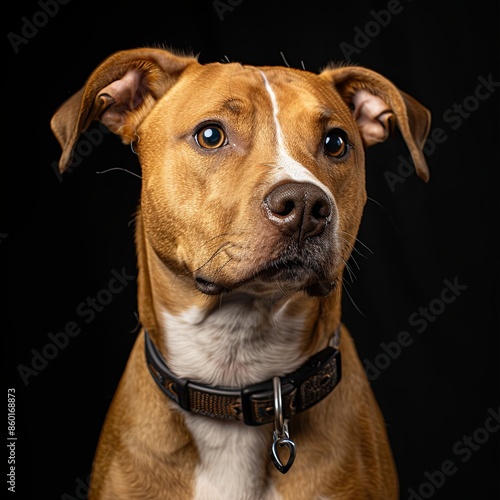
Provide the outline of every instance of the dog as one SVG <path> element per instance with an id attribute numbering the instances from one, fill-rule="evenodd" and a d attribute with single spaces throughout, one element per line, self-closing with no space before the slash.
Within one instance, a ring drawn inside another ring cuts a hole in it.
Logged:
<path id="1" fill-rule="evenodd" d="M 397 128 L 411 155 L 418 176 L 427 182 L 430 173 L 422 151 L 432 119 L 429 110 L 380 74 L 361 66 L 329 65 L 317 73 L 281 66 L 254 67 L 237 63 L 200 63 L 197 57 L 159 48 L 136 48 L 113 53 L 92 72 L 82 89 L 57 108 L 50 125 L 62 149 L 59 165 L 61 173 L 69 167 L 79 135 L 98 120 L 138 154 L 143 176 L 135 233 L 138 267 L 138 308 L 141 327 L 103 425 L 92 467 L 90 500 L 163 499 L 398 499 L 398 477 L 385 425 L 347 327 L 341 323 L 341 277 L 354 245 L 365 203 L 365 148 L 386 140 Z"/>

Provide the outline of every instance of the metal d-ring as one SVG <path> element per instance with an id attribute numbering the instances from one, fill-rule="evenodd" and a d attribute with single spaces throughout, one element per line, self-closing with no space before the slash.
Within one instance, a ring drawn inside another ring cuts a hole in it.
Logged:
<path id="1" fill-rule="evenodd" d="M 285 474 L 290 468 L 295 460 L 296 450 L 295 443 L 289 438 L 288 425 L 288 421 L 283 416 L 283 412 L 281 386 L 281 382 L 280 378 L 276 376 L 273 380 L 274 410 L 274 426 L 273 441 L 270 452 L 273 463 L 279 472 Z M 278 454 L 278 447 L 288 449 L 289 455 L 287 462 L 284 465 Z"/>
<path id="2" fill-rule="evenodd" d="M 285 423 L 283 415 L 282 399 L 281 386 L 281 382 L 280 377 L 277 376 L 273 378 L 274 409 L 274 432 L 279 438 L 283 437 L 285 430 Z"/>

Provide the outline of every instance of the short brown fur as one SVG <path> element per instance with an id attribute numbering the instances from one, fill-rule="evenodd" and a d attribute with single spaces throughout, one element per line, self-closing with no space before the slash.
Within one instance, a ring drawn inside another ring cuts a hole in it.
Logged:
<path id="1" fill-rule="evenodd" d="M 166 348 L 166 335 L 160 309 L 177 318 L 193 307 L 209 315 L 219 307 L 227 289 L 255 296 L 287 297 L 287 318 L 306 317 L 296 358 L 290 361 L 290 372 L 304 359 L 324 348 L 341 319 L 340 301 L 342 272 L 353 248 L 365 201 L 364 148 L 387 138 L 392 126 L 398 126 L 411 153 L 418 173 L 425 181 L 430 176 L 421 151 L 430 125 L 430 112 L 383 77 L 367 69 L 348 66 L 326 69 L 319 75 L 293 69 L 214 64 L 200 65 L 195 59 L 160 49 L 139 49 L 115 53 L 93 72 L 83 89 L 61 106 L 50 124 L 63 149 L 59 170 L 63 171 L 70 165 L 72 152 L 80 135 L 95 120 L 100 120 L 127 143 L 133 142 L 143 169 L 143 187 L 137 215 L 136 238 L 139 271 L 138 298 L 140 321 L 173 369 L 177 361 Z M 322 498 L 341 499 L 398 499 L 398 480 L 384 422 L 348 330 L 342 325 L 340 347 L 343 364 L 342 382 L 329 396 L 315 406 L 291 419 L 289 428 L 298 449 L 296 462 L 286 475 L 279 474 L 264 455 L 261 469 L 254 472 L 255 480 L 270 497 L 291 500 Z M 136 341 L 103 427 L 93 466 L 90 500 L 193 499 L 200 452 L 180 409 L 157 388 L 145 363 L 143 329 Z M 265 92 L 262 74 L 270 83 L 280 103 L 279 118 L 290 156 L 331 192 L 334 199 L 338 230 L 327 226 L 324 247 L 330 254 L 319 257 L 322 273 L 303 271 L 304 282 L 296 284 L 259 280 L 259 268 L 279 257 L 289 243 L 282 231 L 266 219 L 263 202 L 274 187 L 277 139 L 269 93 Z M 215 152 L 200 150 L 193 138 L 195 125 L 205 120 L 223 124 L 231 138 L 229 147 Z M 346 161 L 327 159 L 320 145 L 326 126 L 344 128 L 352 143 Z M 225 291 L 215 295 L 200 293 L 194 278 L 202 276 Z M 318 294 L 310 292 L 319 283 L 326 292 Z"/>

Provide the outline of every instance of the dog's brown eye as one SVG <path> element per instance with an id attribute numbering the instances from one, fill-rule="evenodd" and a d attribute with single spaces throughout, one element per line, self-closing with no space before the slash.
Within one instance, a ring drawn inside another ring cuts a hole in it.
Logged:
<path id="1" fill-rule="evenodd" d="M 345 155 L 348 149 L 348 144 L 346 135 L 344 131 L 338 128 L 334 128 L 328 132 L 325 138 L 324 145 L 324 150 L 326 154 L 332 157 L 336 158 L 340 158 Z"/>
<path id="2" fill-rule="evenodd" d="M 213 125 L 206 125 L 196 132 L 195 137 L 197 144 L 201 147 L 207 149 L 216 149 L 226 144 L 226 135 L 223 129 L 218 125 L 211 124 Z"/>

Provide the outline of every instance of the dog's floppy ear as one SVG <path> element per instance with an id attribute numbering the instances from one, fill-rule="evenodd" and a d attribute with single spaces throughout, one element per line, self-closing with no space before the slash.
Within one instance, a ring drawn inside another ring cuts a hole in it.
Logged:
<path id="1" fill-rule="evenodd" d="M 191 64 L 198 64 L 195 57 L 176 55 L 164 49 L 142 48 L 117 52 L 106 59 L 92 72 L 84 87 L 61 105 L 52 118 L 51 127 L 63 150 L 59 163 L 59 169 L 62 173 L 71 163 L 73 150 L 81 133 L 87 129 L 93 120 L 99 120 L 113 132 L 120 136 L 126 145 L 135 139 L 135 129 L 162 95 L 175 83 L 182 72 Z"/>
<path id="2" fill-rule="evenodd" d="M 401 91 L 388 80 L 374 71 L 355 66 L 344 66 L 342 67 L 325 69 L 320 75 L 334 86 L 342 98 L 352 110 L 365 146 L 369 146 L 386 140 L 393 127 L 397 125 L 411 154 L 417 174 L 427 183 L 429 176 L 429 171 L 422 151 L 430 128 L 431 114 L 425 107 L 412 97 Z"/>

